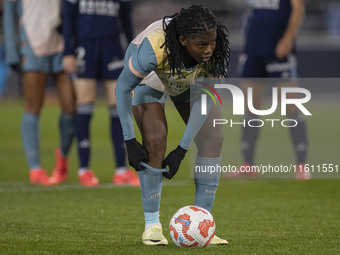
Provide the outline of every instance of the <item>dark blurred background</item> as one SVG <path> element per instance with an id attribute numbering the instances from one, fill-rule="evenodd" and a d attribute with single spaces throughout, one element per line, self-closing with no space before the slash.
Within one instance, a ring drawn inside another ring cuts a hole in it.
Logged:
<path id="1" fill-rule="evenodd" d="M 319 78 L 340 78 L 340 0 L 306 0 L 306 15 L 297 42 L 298 71 L 300 77 Z M 232 52 L 229 75 L 235 78 L 236 72 L 237 60 L 243 44 L 243 33 L 242 31 L 247 10 L 246 0 L 202 0 L 198 1 L 182 0 L 134 0 L 134 6 L 133 19 L 136 33 L 140 32 L 152 22 L 162 18 L 167 15 L 171 15 L 177 12 L 183 7 L 187 7 L 193 4 L 201 4 L 211 9 L 216 15 L 221 22 L 227 26 L 230 32 L 230 40 Z M 0 32 L 0 98 L 20 93 L 19 79 L 16 74 L 12 74 L 8 68 L 3 63 L 4 54 L 2 21 L 0 21 L 1 25 Z"/>
<path id="2" fill-rule="evenodd" d="M 299 69 L 299 77 L 340 77 L 340 0 L 306 0 L 306 15 L 297 42 Z M 238 56 L 243 44 L 243 35 L 242 31 L 247 11 L 247 7 L 246 0 L 203 0 L 199 1 L 161 0 L 143 0 L 135 2 L 134 17 L 136 32 L 141 31 L 148 24 L 155 20 L 160 19 L 164 16 L 177 12 L 183 7 L 187 7 L 193 4 L 200 3 L 214 11 L 219 20 L 228 27 L 230 34 L 230 39 L 232 51 L 232 55 L 230 69 L 230 76 L 234 77 Z"/>

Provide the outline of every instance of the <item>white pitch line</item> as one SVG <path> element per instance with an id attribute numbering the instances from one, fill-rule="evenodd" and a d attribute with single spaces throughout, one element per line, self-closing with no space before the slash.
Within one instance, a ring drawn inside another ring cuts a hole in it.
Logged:
<path id="1" fill-rule="evenodd" d="M 93 190 L 116 189 L 124 189 L 129 188 L 133 189 L 139 187 L 135 187 L 126 185 L 117 185 L 110 183 L 104 183 L 94 187 L 85 187 L 80 185 L 76 183 L 70 183 L 52 186 L 41 186 L 31 185 L 27 182 L 0 182 L 0 193 L 30 192 L 60 191 L 77 190 Z M 250 179 L 235 179 L 224 182 L 220 182 L 220 185 L 238 185 L 242 184 L 253 183 L 256 181 L 257 184 L 264 183 L 268 183 L 268 179 L 256 179 L 258 180 Z M 190 179 L 174 180 L 166 180 L 163 182 L 163 186 L 179 186 L 194 185 L 194 181 L 191 177 Z M 281 179 L 281 181 L 288 182 L 293 182 L 297 180 L 293 179 Z M 220 180 L 226 180 L 225 178 Z"/>
<path id="2" fill-rule="evenodd" d="M 52 191 L 56 191 L 79 190 L 91 190 L 114 189 L 136 188 L 140 188 L 126 185 L 117 185 L 109 183 L 105 183 L 94 187 L 85 187 L 75 183 L 71 184 L 64 184 L 52 186 L 42 186 L 30 185 L 26 182 L 0 182 L 0 193 L 31 192 Z M 178 180 L 174 181 L 164 182 L 162 186 L 179 186 L 192 185 L 186 180 Z"/>

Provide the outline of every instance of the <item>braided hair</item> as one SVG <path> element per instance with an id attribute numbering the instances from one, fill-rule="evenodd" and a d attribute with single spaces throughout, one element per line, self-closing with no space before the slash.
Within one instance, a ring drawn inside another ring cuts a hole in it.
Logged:
<path id="1" fill-rule="evenodd" d="M 180 44 L 179 36 L 183 36 L 185 38 L 194 33 L 205 32 L 216 28 L 216 47 L 211 58 L 205 67 L 208 72 L 216 78 L 223 77 L 227 77 L 227 69 L 229 65 L 230 55 L 230 51 L 228 37 L 228 30 L 224 25 L 216 21 L 216 17 L 209 9 L 204 7 L 201 5 L 193 5 L 186 9 L 182 8 L 180 12 L 170 16 L 165 16 L 163 20 L 163 29 L 165 33 L 165 43 L 160 47 L 165 47 L 165 51 L 167 55 L 167 59 L 170 66 L 170 76 L 173 76 L 177 73 L 179 77 L 182 75 L 181 70 L 183 66 L 183 54 L 186 48 Z"/>

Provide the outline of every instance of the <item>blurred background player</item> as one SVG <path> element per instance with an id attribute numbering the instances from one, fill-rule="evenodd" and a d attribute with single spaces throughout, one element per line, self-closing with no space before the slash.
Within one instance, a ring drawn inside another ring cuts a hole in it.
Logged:
<path id="1" fill-rule="evenodd" d="M 99 182 L 94 173 L 89 167 L 90 153 L 90 121 L 94 111 L 94 105 L 96 94 L 96 86 L 98 81 L 102 81 L 105 88 L 109 113 L 111 120 L 111 137 L 114 148 L 116 161 L 116 166 L 115 173 L 113 177 L 113 183 L 118 184 L 139 185 L 139 180 L 133 171 L 126 168 L 126 155 L 122 131 L 116 107 L 115 88 L 117 79 L 123 67 L 123 62 L 124 52 L 120 40 L 120 34 L 123 32 L 129 43 L 133 38 L 133 29 L 131 19 L 131 1 L 125 0 L 110 0 L 106 1 L 98 0 L 63 0 L 63 16 L 64 14 L 63 30 L 65 41 L 65 46 L 63 62 L 64 67 L 67 72 L 76 76 L 74 80 L 77 102 L 77 107 L 76 130 L 78 145 L 78 152 L 80 168 L 78 173 L 80 184 L 86 186 L 97 186 Z"/>
<path id="2" fill-rule="evenodd" d="M 295 42 L 298 32 L 304 16 L 304 0 L 271 0 L 267 1 L 255 0 L 248 0 L 251 9 L 247 19 L 245 35 L 246 39 L 243 52 L 239 60 L 239 67 L 241 78 L 250 78 L 240 83 L 246 98 L 248 86 L 253 88 L 253 104 L 255 109 L 260 109 L 266 89 L 265 79 L 255 79 L 251 82 L 251 78 L 282 78 L 278 87 L 296 87 L 297 83 L 289 78 L 297 78 L 297 68 Z M 306 123 L 304 118 L 295 105 L 289 105 L 287 108 L 287 118 L 296 120 L 298 125 L 289 129 L 295 150 L 298 170 L 296 174 L 296 179 L 311 179 L 310 173 L 304 171 L 304 164 L 306 160 L 307 148 Z M 243 129 L 243 133 L 241 146 L 244 159 L 243 167 L 254 165 L 254 154 L 257 140 L 259 133 L 259 128 L 246 125 Z M 241 172 L 227 174 L 227 177 L 255 176 L 256 172 Z M 245 117 L 246 122 L 251 119 L 258 118 L 250 112 L 246 105 L 247 111 Z"/>
<path id="3" fill-rule="evenodd" d="M 183 8 L 180 12 L 153 23 L 137 36 L 130 45 L 125 56 L 125 66 L 118 80 L 116 90 L 118 110 L 122 125 L 130 163 L 138 172 L 141 185 L 142 202 L 145 220 L 145 230 L 142 236 L 143 244 L 148 245 L 167 245 L 168 241 L 163 235 L 159 215 L 163 176 L 170 179 L 176 174 L 191 142 L 191 127 L 197 130 L 198 134 L 195 138 L 195 142 L 198 149 L 195 165 L 204 167 L 221 163 L 220 153 L 223 141 L 222 128 L 216 128 L 213 133 L 209 125 L 204 125 L 204 118 L 190 118 L 194 110 L 190 110 L 190 86 L 194 83 L 194 79 L 208 76 L 217 78 L 226 77 L 230 53 L 226 27 L 216 21 L 215 15 L 208 9 L 200 5 L 194 5 L 186 9 Z M 164 109 L 165 93 L 169 94 L 177 110 L 187 126 L 179 146 L 164 159 L 167 142 L 167 123 Z M 196 190 L 195 195 L 195 204 L 211 211 L 213 204 L 219 180 L 219 174 L 208 178 L 195 175 Z M 143 147 L 136 139 L 133 125 L 132 112 L 142 136 Z M 215 235 L 210 244 L 228 244 L 226 240 L 219 238 Z M 217 117 L 221 115 L 220 108 L 212 107 L 210 111 L 211 116 Z M 135 88 L 135 97 L 131 100 L 131 92 Z M 197 108 L 200 112 L 200 101 Z M 165 167 L 169 166 L 169 172 Z"/>
<path id="4" fill-rule="evenodd" d="M 24 113 L 22 118 L 21 129 L 23 144 L 30 171 L 30 182 L 33 184 L 48 185 L 52 185 L 58 182 L 66 180 L 67 172 L 67 158 L 74 134 L 74 124 L 75 100 L 72 82 L 64 71 L 62 66 L 63 36 L 57 31 L 61 24 L 61 1 L 29 0 L 13 0 L 4 2 L 4 24 L 6 59 L 6 63 L 14 70 L 22 73 L 22 80 L 24 100 Z M 52 174 L 54 178 L 50 178 L 40 164 L 39 127 L 39 117 L 44 101 L 45 89 L 47 82 L 48 74 L 51 74 L 58 91 L 58 96 L 62 110 L 59 121 L 60 140 L 60 147 L 56 151 L 56 167 Z"/>

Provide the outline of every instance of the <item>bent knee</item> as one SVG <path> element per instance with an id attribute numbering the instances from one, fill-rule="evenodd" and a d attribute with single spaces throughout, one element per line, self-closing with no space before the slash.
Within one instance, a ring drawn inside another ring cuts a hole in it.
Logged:
<path id="1" fill-rule="evenodd" d="M 211 132 L 211 134 L 207 134 L 198 136 L 195 140 L 199 154 L 200 155 L 213 157 L 217 157 L 220 155 L 222 148 L 224 140 L 224 137 L 222 132 Z"/>

